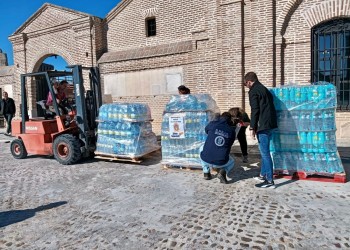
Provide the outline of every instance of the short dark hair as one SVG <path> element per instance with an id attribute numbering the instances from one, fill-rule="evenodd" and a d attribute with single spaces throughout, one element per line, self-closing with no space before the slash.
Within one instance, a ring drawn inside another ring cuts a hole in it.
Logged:
<path id="1" fill-rule="evenodd" d="M 255 72 L 248 72 L 244 77 L 245 82 L 247 81 L 251 81 L 253 82 L 258 81 L 258 78 Z"/>
<path id="2" fill-rule="evenodd" d="M 62 80 L 60 83 L 60 85 L 67 84 L 69 83 L 65 80 Z"/>
<path id="3" fill-rule="evenodd" d="M 184 85 L 180 85 L 178 88 L 178 91 L 182 94 L 190 94 L 190 89 L 188 88 Z"/>
<path id="4" fill-rule="evenodd" d="M 231 120 L 232 117 L 230 113 L 228 112 L 223 112 L 221 115 L 221 117 L 226 119 L 227 120 Z"/>

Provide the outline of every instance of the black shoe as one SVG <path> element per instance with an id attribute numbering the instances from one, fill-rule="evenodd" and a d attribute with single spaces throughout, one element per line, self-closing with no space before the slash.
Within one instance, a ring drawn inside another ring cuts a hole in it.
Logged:
<path id="1" fill-rule="evenodd" d="M 255 185 L 255 187 L 262 188 L 270 188 L 274 189 L 275 187 L 274 181 L 269 182 L 269 181 L 266 180 L 263 182 Z"/>
<path id="2" fill-rule="evenodd" d="M 226 171 L 223 169 L 221 169 L 218 174 L 217 176 L 219 179 L 221 184 L 222 183 L 227 184 L 228 182 L 226 176 Z"/>
<path id="3" fill-rule="evenodd" d="M 204 173 L 204 179 L 207 180 L 211 180 L 212 178 L 212 176 L 210 172 L 208 173 Z"/>
<path id="4" fill-rule="evenodd" d="M 248 156 L 243 156 L 243 160 L 242 158 L 243 163 L 249 163 L 248 158 Z"/>

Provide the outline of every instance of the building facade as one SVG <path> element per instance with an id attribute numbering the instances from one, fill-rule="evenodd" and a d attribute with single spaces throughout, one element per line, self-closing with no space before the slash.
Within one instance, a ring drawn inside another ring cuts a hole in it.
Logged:
<path id="1" fill-rule="evenodd" d="M 14 50 L 13 94 L 18 101 L 19 74 L 36 71 L 45 58 L 52 55 L 62 56 L 68 64 L 81 64 L 85 66 L 99 66 L 106 101 L 131 102 L 141 102 L 150 104 L 156 133 L 160 131 L 161 116 L 165 106 L 171 95 L 177 93 L 177 86 L 183 84 L 189 87 L 192 93 L 210 93 L 217 102 L 222 112 L 233 106 L 239 106 L 249 110 L 247 90 L 242 87 L 244 73 L 254 71 L 259 75 L 259 80 L 267 86 L 272 87 L 287 83 L 306 84 L 316 81 L 329 81 L 335 84 L 338 92 L 337 133 L 338 141 L 350 139 L 350 109 L 349 105 L 350 85 L 350 0 L 256 0 L 252 1 L 232 0 L 160 0 L 156 1 L 144 0 L 123 0 L 102 19 L 80 12 L 49 4 L 45 4 L 10 37 Z"/>

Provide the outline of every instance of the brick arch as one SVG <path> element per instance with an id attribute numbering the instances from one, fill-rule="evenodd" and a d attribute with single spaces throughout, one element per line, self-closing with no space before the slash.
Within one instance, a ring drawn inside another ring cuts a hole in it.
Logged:
<path id="1" fill-rule="evenodd" d="M 41 64 L 48 56 L 55 55 L 61 56 L 67 63 L 68 65 L 72 65 L 76 64 L 74 60 L 70 54 L 65 51 L 63 51 L 53 48 L 51 48 L 43 51 L 31 60 L 30 64 L 28 66 L 28 72 L 33 72 L 37 71 Z"/>
<path id="2" fill-rule="evenodd" d="M 306 21 L 309 27 L 311 28 L 318 24 L 332 19 L 336 17 L 350 17 L 350 0 L 330 0 L 317 4 L 316 4 L 302 12 L 302 15 Z"/>
<path id="3" fill-rule="evenodd" d="M 289 0 L 287 4 L 285 4 L 282 11 L 279 15 L 276 22 L 276 26 L 278 34 L 280 34 L 282 37 L 285 33 L 292 16 L 298 8 L 303 1 L 304 0 Z"/>

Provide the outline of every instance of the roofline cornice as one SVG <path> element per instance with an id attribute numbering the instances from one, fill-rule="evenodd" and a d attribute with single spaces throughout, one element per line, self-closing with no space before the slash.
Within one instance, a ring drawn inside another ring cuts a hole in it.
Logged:
<path id="1" fill-rule="evenodd" d="M 82 12 L 71 9 L 64 7 L 48 3 L 44 3 L 39 9 L 22 24 L 11 36 L 16 35 L 22 32 L 29 24 L 35 20 L 35 18 L 39 16 L 45 10 L 49 7 L 57 8 L 65 11 L 80 15 L 82 17 L 92 17 L 92 15 Z"/>
<path id="2" fill-rule="evenodd" d="M 105 19 L 107 23 L 113 19 L 115 17 L 126 7 L 133 1 L 131 0 L 123 0 L 107 14 Z"/>

